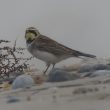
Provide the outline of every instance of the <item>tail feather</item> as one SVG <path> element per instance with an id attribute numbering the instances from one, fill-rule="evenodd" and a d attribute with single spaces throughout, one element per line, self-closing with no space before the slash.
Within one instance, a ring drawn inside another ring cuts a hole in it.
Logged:
<path id="1" fill-rule="evenodd" d="M 78 51 L 76 51 L 72 54 L 78 57 L 81 56 L 92 58 L 96 58 L 96 56 L 94 55 L 89 54 Z"/>

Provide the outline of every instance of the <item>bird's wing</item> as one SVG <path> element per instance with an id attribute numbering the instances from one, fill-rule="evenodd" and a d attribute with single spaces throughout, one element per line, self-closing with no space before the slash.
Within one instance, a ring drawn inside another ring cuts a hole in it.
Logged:
<path id="1" fill-rule="evenodd" d="M 55 54 L 56 56 L 59 55 L 57 56 L 62 55 L 66 55 L 64 54 L 69 55 L 73 55 L 73 51 L 74 53 L 75 51 L 57 42 L 43 35 L 41 35 L 37 38 L 36 39 L 34 42 L 36 43 L 33 43 L 35 48 L 36 48 L 41 51 L 44 51 Z"/>
<path id="2" fill-rule="evenodd" d="M 36 39 L 34 42 L 36 42 L 32 44 L 34 44 L 33 48 L 34 47 L 41 51 L 45 51 L 53 54 L 57 56 L 64 56 L 62 55 L 66 56 L 64 55 L 68 56 L 72 56 L 77 57 L 82 56 L 86 57 L 95 58 L 96 56 L 89 54 L 84 53 L 76 50 L 74 50 L 63 45 L 51 39 L 46 36 L 42 35 L 41 35 L 37 38 Z"/>

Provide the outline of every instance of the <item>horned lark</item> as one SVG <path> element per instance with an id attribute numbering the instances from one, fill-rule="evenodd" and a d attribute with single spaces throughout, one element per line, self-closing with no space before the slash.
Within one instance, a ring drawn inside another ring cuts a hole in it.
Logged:
<path id="1" fill-rule="evenodd" d="M 44 73 L 46 73 L 46 72 L 51 64 L 53 65 L 53 68 L 55 64 L 61 61 L 71 57 L 78 57 L 82 56 L 86 57 L 95 58 L 96 56 L 88 54 L 75 50 L 74 50 L 63 45 L 53 40 L 48 37 L 41 34 L 40 33 L 37 29 L 33 27 L 30 27 L 26 29 L 25 36 L 27 47 L 28 51 L 35 57 L 46 62 L 47 66 L 47 67 Z"/>

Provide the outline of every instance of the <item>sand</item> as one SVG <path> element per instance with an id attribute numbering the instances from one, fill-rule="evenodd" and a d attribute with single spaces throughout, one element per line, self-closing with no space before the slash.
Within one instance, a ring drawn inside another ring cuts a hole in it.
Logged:
<path id="1" fill-rule="evenodd" d="M 110 110 L 110 76 L 105 76 L 101 77 L 89 78 L 84 78 L 72 81 L 57 83 L 45 83 L 41 85 L 36 85 L 30 88 L 24 89 L 12 90 L 8 91 L 4 91 L 0 93 L 0 109 L 3 110 Z M 17 99 L 19 100 L 11 103 L 7 102 L 11 99 L 8 97 L 13 97 Z"/>

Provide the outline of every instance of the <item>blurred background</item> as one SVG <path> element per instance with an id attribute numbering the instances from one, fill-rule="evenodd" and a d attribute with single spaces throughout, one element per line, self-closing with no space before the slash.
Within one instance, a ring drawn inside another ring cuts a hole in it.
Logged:
<path id="1" fill-rule="evenodd" d="M 32 26 L 38 28 L 41 33 L 48 36 L 53 39 L 71 48 L 82 51 L 83 52 L 90 53 L 96 55 L 101 58 L 109 58 L 110 56 L 110 48 L 109 50 L 110 44 L 110 5 L 109 7 L 110 1 L 108 0 L 8 0 L 10 1 L 4 0 L 0 0 L 0 39 L 6 39 L 12 41 L 13 44 L 16 38 L 18 38 L 17 42 L 17 46 L 27 47 L 26 46 L 24 36 L 26 28 Z"/>

